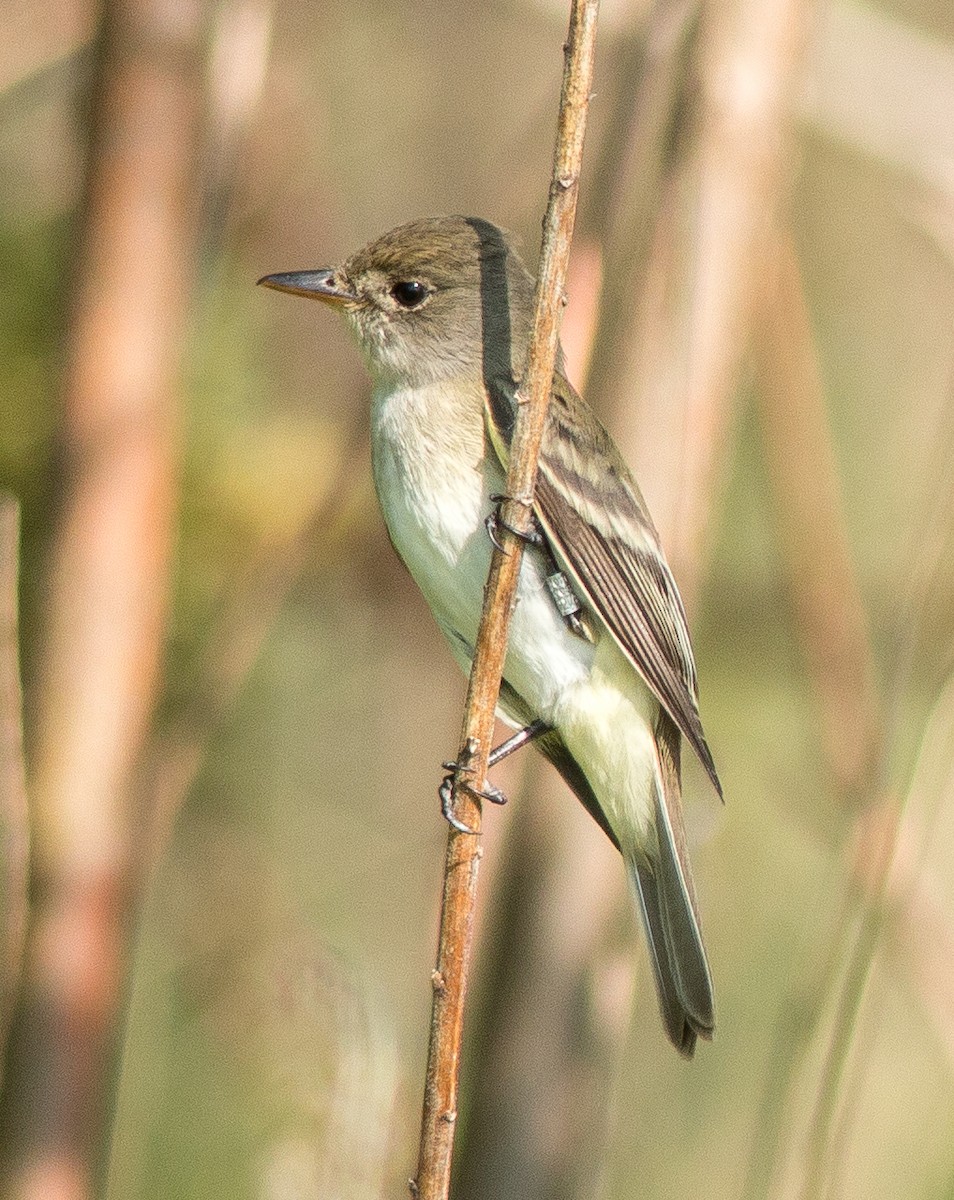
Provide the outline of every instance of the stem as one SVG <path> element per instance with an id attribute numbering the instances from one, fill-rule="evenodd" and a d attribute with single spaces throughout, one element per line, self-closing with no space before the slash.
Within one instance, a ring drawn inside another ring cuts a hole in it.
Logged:
<path id="1" fill-rule="evenodd" d="M 136 801 L 137 772 L 158 696 L 164 657 L 178 487 L 180 380 L 195 258 L 203 102 L 201 87 L 203 16 L 200 5 L 171 6 L 158 0 L 103 0 L 89 117 L 91 135 L 81 229 L 77 226 L 57 433 L 62 452 L 60 502 L 50 549 L 30 711 L 31 893 L 22 994 L 9 1040 L 0 1134 L 4 1148 L 0 1192 L 27 1200 L 82 1200 L 100 1192 L 130 957 L 130 922 L 139 896 L 141 839 Z"/>
<path id="2" fill-rule="evenodd" d="M 0 1058 L 4 1053 L 11 1021 L 21 984 L 28 908 L 29 860 L 29 827 L 22 731 L 22 697 L 19 666 L 18 603 L 19 562 L 19 507 L 11 496 L 0 492 L 0 892 L 3 906 L 0 912 L 0 946 L 4 947 L 0 973 Z"/>
<path id="3" fill-rule="evenodd" d="M 518 409 L 509 465 L 503 522 L 519 531 L 529 531 L 538 457 L 545 427 L 558 341 L 558 328 L 576 208 L 586 120 L 592 79 L 598 0 L 572 0 L 553 171 L 544 228 L 527 374 L 517 396 Z M 456 1120 L 464 1007 L 473 936 L 480 848 L 479 837 L 451 829 L 448 835 L 437 962 L 433 977 L 433 1004 L 417 1175 L 410 1192 L 421 1200 L 447 1200 Z M 494 549 L 466 700 L 454 796 L 455 812 L 471 830 L 480 833 L 480 803 L 459 783 L 466 778 L 480 787 L 485 777 L 506 650 L 508 630 L 522 556 L 522 539 L 502 529 L 504 552 Z"/>

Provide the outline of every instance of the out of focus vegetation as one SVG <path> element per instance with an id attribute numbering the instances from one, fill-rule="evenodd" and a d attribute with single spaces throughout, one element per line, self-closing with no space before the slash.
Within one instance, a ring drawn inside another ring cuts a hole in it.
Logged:
<path id="1" fill-rule="evenodd" d="M 20 625 L 34 847 L 30 937 L 0 1110 L 8 1195 L 80 1200 L 96 1187 L 115 1200 L 400 1196 L 414 1167 L 444 832 L 434 789 L 458 733 L 463 683 L 388 543 L 374 505 L 365 440 L 366 383 L 345 331 L 319 307 L 254 289 L 262 273 L 329 264 L 400 220 L 442 211 L 480 214 L 520 233 L 532 259 L 548 183 L 566 11 L 548 0 L 495 5 L 173 0 L 138 26 L 153 5 L 50 3 L 9 13 L 0 61 L 0 483 L 22 503 Z M 484 924 L 461 1144 L 461 1196 L 910 1198 L 949 1194 L 954 1173 L 954 616 L 954 9 L 939 0 L 825 4 L 605 0 L 566 333 L 577 380 L 595 335 L 589 390 L 637 467 L 692 605 L 704 718 L 726 790 L 724 810 L 688 765 L 689 825 L 718 1002 L 716 1039 L 687 1066 L 666 1045 L 615 853 L 568 795 L 527 760 L 503 781 L 514 803 L 487 815 Z M 504 1132 L 487 1133 L 521 1078 L 495 1091 L 481 1070 L 515 1055 L 492 1040 L 516 1011 L 546 1024 L 562 990 L 546 976 L 573 959 L 583 1020 L 565 1034 L 589 1073 L 535 1079 Z M 507 938 L 520 905 L 534 913 L 537 958 Z M 549 1153 L 555 1184 L 536 1192 L 518 1171 Z M 499 1014 L 493 990 L 508 962 L 522 996 Z M 102 505 L 82 506 L 83 489 L 107 460 Z M 154 353 L 156 386 L 138 403 Z"/>

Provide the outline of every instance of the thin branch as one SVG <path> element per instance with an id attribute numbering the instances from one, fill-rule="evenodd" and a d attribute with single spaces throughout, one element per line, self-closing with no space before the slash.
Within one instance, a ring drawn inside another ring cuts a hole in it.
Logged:
<path id="1" fill-rule="evenodd" d="M 2 972 L 0 976 L 0 1056 L 4 1049 L 21 980 L 28 908 L 29 830 L 22 729 L 22 698 L 19 670 L 18 637 L 18 566 L 19 512 L 17 503 L 10 497 L 0 495 L 0 891 L 3 907 L 0 919 L 0 945 L 2 949 Z"/>
<path id="2" fill-rule="evenodd" d="M 592 79 L 598 0 L 572 0 L 554 164 L 544 228 L 527 374 L 517 397 L 518 407 L 502 523 L 522 532 L 529 530 L 537 462 L 546 420 L 558 339 L 558 328 L 577 201 L 585 128 Z M 464 1005 L 473 934 L 480 847 L 478 837 L 450 829 L 447 846 L 437 964 L 433 977 L 433 1004 L 417 1177 L 410 1189 L 421 1200 L 443 1200 L 448 1196 L 456 1117 Z M 521 537 L 505 533 L 505 552 L 493 552 L 466 703 L 454 798 L 459 817 L 475 832 L 480 828 L 480 805 L 460 783 L 467 779 L 481 786 L 486 772 L 509 627 L 522 555 Z"/>

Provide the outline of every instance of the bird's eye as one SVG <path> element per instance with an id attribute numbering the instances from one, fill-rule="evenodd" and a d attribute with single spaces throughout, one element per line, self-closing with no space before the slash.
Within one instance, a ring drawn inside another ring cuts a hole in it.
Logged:
<path id="1" fill-rule="evenodd" d="M 398 305 L 407 309 L 417 308 L 429 295 L 429 290 L 424 284 L 416 280 L 409 280 L 396 283 L 391 289 L 391 295 Z"/>

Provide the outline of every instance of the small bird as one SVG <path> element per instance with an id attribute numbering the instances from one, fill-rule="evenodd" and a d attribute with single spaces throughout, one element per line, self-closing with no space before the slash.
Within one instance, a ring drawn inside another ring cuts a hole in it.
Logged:
<path id="1" fill-rule="evenodd" d="M 534 499 L 533 526 L 522 562 L 499 703 L 500 715 L 519 732 L 502 749 L 533 739 L 623 856 L 643 918 L 665 1031 L 680 1053 L 691 1058 L 698 1037 L 711 1038 L 714 1028 L 712 986 L 686 847 L 681 805 L 680 743 L 685 736 L 721 797 L 720 784 L 699 716 L 696 672 L 684 608 L 639 488 L 608 433 L 563 374 L 561 352 L 555 371 Z M 470 670 L 515 419 L 517 387 L 527 363 L 535 284 L 505 232 L 483 219 L 454 216 L 423 219 L 402 225 L 359 250 L 338 267 L 269 275 L 258 281 L 268 287 L 319 300 L 340 311 L 356 337 L 372 380 L 371 435 L 374 482 L 391 541 L 421 590 L 462 669 Z M 501 800 L 500 792 L 486 784 L 485 798 Z"/>

